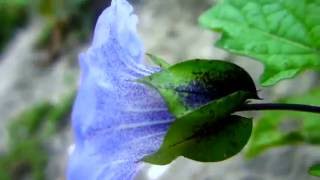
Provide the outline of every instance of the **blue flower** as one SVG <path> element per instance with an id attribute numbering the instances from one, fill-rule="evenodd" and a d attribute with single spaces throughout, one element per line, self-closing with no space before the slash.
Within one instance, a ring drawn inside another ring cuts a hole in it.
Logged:
<path id="1" fill-rule="evenodd" d="M 137 17 L 132 13 L 133 9 L 126 0 L 113 0 L 112 5 L 103 12 L 97 23 L 92 44 L 86 52 L 80 55 L 81 76 L 78 94 L 74 106 L 72 116 L 72 123 L 75 138 L 75 148 L 70 157 L 67 175 L 69 180 L 132 180 L 141 163 L 141 159 L 146 155 L 152 154 L 159 148 L 171 122 L 175 119 L 168 111 L 166 104 L 157 91 L 142 84 L 135 82 L 135 80 L 161 70 L 158 68 L 143 65 L 144 53 L 143 45 L 137 34 L 136 29 Z"/>

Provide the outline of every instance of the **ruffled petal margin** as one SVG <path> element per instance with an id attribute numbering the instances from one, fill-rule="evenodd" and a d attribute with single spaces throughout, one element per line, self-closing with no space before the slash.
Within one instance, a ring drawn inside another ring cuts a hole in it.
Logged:
<path id="1" fill-rule="evenodd" d="M 73 109 L 72 116 L 72 123 L 75 139 L 75 147 L 70 156 L 67 173 L 68 180 L 128 180 L 133 179 L 141 163 L 141 158 L 154 152 L 159 148 L 163 140 L 165 134 L 170 124 L 174 118 L 168 111 L 167 107 L 164 101 L 156 90 L 134 81 L 137 79 L 149 75 L 159 70 L 158 68 L 150 67 L 143 64 L 144 52 L 143 45 L 136 31 L 137 17 L 133 13 L 133 7 L 125 0 L 113 0 L 111 6 L 105 10 L 99 18 L 96 26 L 93 41 L 91 47 L 84 53 L 80 55 L 81 76 L 79 89 Z"/>

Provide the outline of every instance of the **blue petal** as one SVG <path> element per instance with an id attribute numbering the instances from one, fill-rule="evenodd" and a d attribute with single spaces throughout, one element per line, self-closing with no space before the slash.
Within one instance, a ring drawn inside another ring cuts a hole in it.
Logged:
<path id="1" fill-rule="evenodd" d="M 141 163 L 141 158 L 154 152 L 159 148 L 166 132 L 170 124 L 174 118 L 168 111 L 167 107 L 158 92 L 142 84 L 136 82 L 133 80 L 152 74 L 160 69 L 143 65 L 144 49 L 142 43 L 138 36 L 136 31 L 137 17 L 132 13 L 133 9 L 126 0 L 114 0 L 111 6 L 102 13 L 97 23 L 92 44 L 90 48 L 84 53 L 80 55 L 81 77 L 78 93 L 74 106 L 72 116 L 75 141 L 75 149 L 71 155 L 69 162 L 68 173 L 68 179 L 75 180 L 82 180 L 99 179 L 106 180 L 110 179 L 115 180 L 129 180 L 133 178 Z"/>

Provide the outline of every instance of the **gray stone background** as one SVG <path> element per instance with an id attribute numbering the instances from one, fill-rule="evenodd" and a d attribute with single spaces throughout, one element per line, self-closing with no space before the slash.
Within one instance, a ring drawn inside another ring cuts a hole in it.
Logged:
<path id="1" fill-rule="evenodd" d="M 33 47 L 44 24 L 38 19 L 34 19 L 30 25 L 19 32 L 15 38 L 6 49 L 0 60 L 0 112 L 1 116 L 0 137 L 0 151 L 5 151 L 7 142 L 7 136 L 5 128 L 10 118 L 33 103 L 45 98 L 55 101 L 76 85 L 76 79 L 78 75 L 77 54 L 88 46 L 84 44 L 67 49 L 55 64 L 49 67 L 41 67 L 41 63 L 46 56 L 44 52 L 35 51 Z M 213 43 L 219 36 L 199 27 L 197 23 L 197 17 L 215 2 L 211 0 L 140 0 L 135 6 L 140 17 L 139 30 L 144 41 L 148 52 L 159 55 L 173 62 L 184 59 L 191 59 L 197 57 L 223 59 L 229 59 L 243 67 L 257 80 L 263 69 L 262 65 L 254 61 L 241 57 L 234 56 L 213 47 Z M 241 154 L 220 163 L 200 163 L 180 158 L 167 167 L 161 167 L 146 165 L 136 180 L 156 179 L 161 180 L 271 180 L 314 180 L 318 179 L 307 175 L 307 169 L 311 163 L 320 159 L 320 147 L 300 146 L 298 147 L 284 147 L 271 150 L 252 160 L 244 159 Z M 64 179 L 64 174 L 67 158 L 68 147 L 73 142 L 69 125 L 58 135 L 54 137 L 48 144 L 51 154 L 50 160 L 47 170 L 48 179 Z M 280 82 L 276 87 L 264 89 L 261 96 L 270 100 L 286 95 L 304 92 L 317 83 L 318 75 L 308 72 L 293 80 Z M 164 171 L 155 178 L 155 172 Z M 70 39 L 71 44 L 74 39 Z"/>

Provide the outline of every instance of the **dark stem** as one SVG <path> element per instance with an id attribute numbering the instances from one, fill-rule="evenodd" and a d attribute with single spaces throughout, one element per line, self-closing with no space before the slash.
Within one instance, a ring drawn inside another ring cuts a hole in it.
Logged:
<path id="1" fill-rule="evenodd" d="M 275 103 L 263 103 L 259 104 L 246 104 L 239 108 L 237 111 L 249 111 L 268 110 L 280 110 L 297 111 L 307 112 L 316 113 L 320 113 L 320 107 L 316 106 L 299 104 L 293 104 Z"/>

